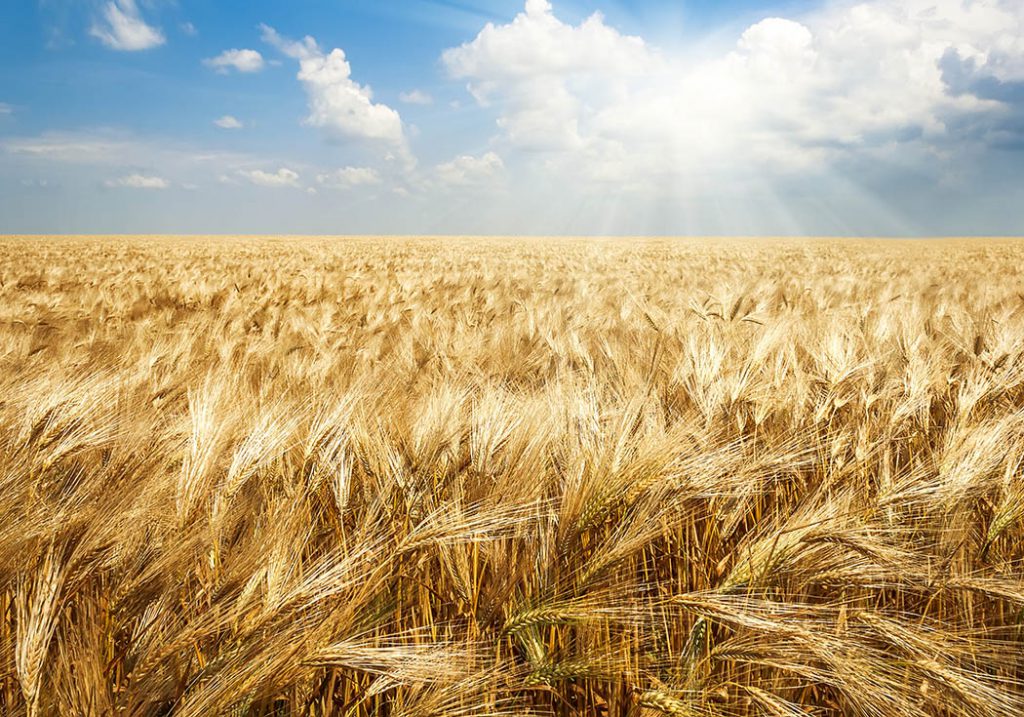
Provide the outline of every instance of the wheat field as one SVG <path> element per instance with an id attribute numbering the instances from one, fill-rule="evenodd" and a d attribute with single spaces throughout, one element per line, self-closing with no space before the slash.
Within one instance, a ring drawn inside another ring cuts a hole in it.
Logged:
<path id="1" fill-rule="evenodd" d="M 656 716 L 835 715 L 1008 715 L 1024 713 L 1024 247 L 1011 240 L 877 241 L 801 240 L 11 237 L 0 241 L 0 709 L 6 715 Z"/>

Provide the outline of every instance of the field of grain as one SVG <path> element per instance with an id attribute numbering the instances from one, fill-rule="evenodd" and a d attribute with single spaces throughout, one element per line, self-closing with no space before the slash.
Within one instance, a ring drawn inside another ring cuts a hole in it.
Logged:
<path id="1" fill-rule="evenodd" d="M 7 715 L 207 715 L 466 716 L 1012 715 L 1024 710 L 1024 244 L 1005 240 L 921 242 L 504 239 L 124 238 L 0 239 L 0 712 Z"/>

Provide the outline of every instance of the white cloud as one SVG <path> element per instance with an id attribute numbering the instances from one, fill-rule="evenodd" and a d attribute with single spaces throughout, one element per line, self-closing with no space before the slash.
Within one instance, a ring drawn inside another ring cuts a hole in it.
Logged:
<path id="1" fill-rule="evenodd" d="M 84 134 L 48 133 L 35 137 L 12 138 L 5 141 L 3 145 L 4 150 L 11 154 L 52 161 L 76 164 L 108 164 L 120 157 L 130 143 L 120 140 Z"/>
<path id="2" fill-rule="evenodd" d="M 244 73 L 253 73 L 261 71 L 264 67 L 264 61 L 262 56 L 258 51 L 250 49 L 236 49 L 232 48 L 224 51 L 215 57 L 203 59 L 203 64 L 214 69 L 220 73 L 225 74 L 231 69 Z"/>
<path id="3" fill-rule="evenodd" d="M 282 36 L 273 27 L 260 23 L 261 39 L 288 57 L 299 60 L 322 56 L 322 52 L 314 38 L 308 35 L 299 41 L 291 40 Z"/>
<path id="4" fill-rule="evenodd" d="M 194 24 L 186 21 L 180 24 L 181 32 L 190 37 L 194 37 L 198 34 L 198 30 Z"/>
<path id="5" fill-rule="evenodd" d="M 218 127 L 224 129 L 239 129 L 244 127 L 244 124 L 232 115 L 225 115 L 216 119 L 212 122 Z"/>
<path id="6" fill-rule="evenodd" d="M 437 165 L 436 172 L 438 179 L 443 183 L 450 186 L 470 186 L 486 184 L 492 181 L 504 171 L 505 166 L 501 158 L 495 152 L 491 151 L 477 157 L 470 155 L 461 155 L 448 162 Z"/>
<path id="7" fill-rule="evenodd" d="M 0 139 L 0 149 L 16 158 L 37 163 L 58 163 L 87 166 L 128 168 L 142 166 L 172 167 L 180 172 L 195 169 L 206 171 L 210 167 L 236 167 L 255 164 L 267 160 L 238 153 L 202 148 L 161 138 L 148 139 L 109 131 L 83 132 L 48 132 L 33 136 Z"/>
<path id="8" fill-rule="evenodd" d="M 367 167 L 345 167 L 327 173 L 319 174 L 316 181 L 323 186 L 339 189 L 346 189 L 363 185 L 376 185 L 382 182 L 381 176 L 375 169 Z"/>
<path id="9" fill-rule="evenodd" d="M 300 186 L 298 172 L 286 158 L 229 151 L 170 140 L 165 137 L 141 137 L 108 131 L 43 133 L 35 136 L 0 138 L 0 174 L 17 172 L 21 176 L 48 176 L 87 179 L 96 184 L 118 187 L 144 183 L 144 179 L 155 175 L 174 188 L 208 187 L 211 179 L 221 178 L 222 183 L 270 186 Z"/>
<path id="10" fill-rule="evenodd" d="M 415 89 L 408 92 L 403 92 L 399 94 L 399 100 L 404 103 L 408 104 L 425 106 L 433 104 L 433 97 L 429 94 L 418 89 Z"/>
<path id="11" fill-rule="evenodd" d="M 240 170 L 236 173 L 244 179 L 257 186 L 270 187 L 299 187 L 299 174 L 291 169 L 282 167 L 274 173 L 267 172 L 259 169 L 247 170 Z"/>
<path id="12" fill-rule="evenodd" d="M 554 17 L 552 5 L 545 0 L 528 0 L 524 11 L 506 25 L 498 26 L 488 23 L 473 41 L 444 52 L 442 60 L 455 76 L 479 80 L 475 92 L 485 95 L 502 81 L 518 78 L 535 78 L 540 75 L 600 74 L 606 77 L 643 74 L 649 70 L 655 55 L 642 38 L 624 35 L 605 24 L 601 12 L 594 13 L 577 27 L 566 24 Z"/>
<path id="13" fill-rule="evenodd" d="M 623 35 L 605 24 L 601 13 L 595 13 L 576 27 L 563 23 L 554 16 L 551 4 L 545 0 L 528 0 L 525 9 L 508 24 L 499 26 L 488 23 L 473 41 L 443 52 L 442 60 L 452 77 L 469 80 L 469 91 L 482 106 L 497 105 L 500 111 L 498 123 L 506 137 L 515 144 L 532 149 L 579 149 L 585 142 L 580 123 L 587 104 L 607 102 L 622 95 L 625 81 L 642 79 L 658 67 L 659 58 L 641 38 Z"/>
<path id="14" fill-rule="evenodd" d="M 398 112 L 385 104 L 373 102 L 372 88 L 356 83 L 351 76 L 351 68 L 343 50 L 336 48 L 327 53 L 323 52 L 312 37 L 307 36 L 300 41 L 294 41 L 281 37 L 271 26 L 261 26 L 263 40 L 287 56 L 299 61 L 300 68 L 297 77 L 306 91 L 310 113 L 305 121 L 308 125 L 320 128 L 340 137 L 380 141 L 398 147 L 405 148 L 406 142 L 402 121 Z"/>
<path id="15" fill-rule="evenodd" d="M 545 172 L 630 186 L 661 185 L 668 175 L 707 183 L 735 172 L 765 174 L 818 171 L 877 147 L 905 148 L 904 162 L 933 161 L 941 154 L 932 148 L 948 141 L 957 117 L 1004 111 L 993 101 L 968 93 L 952 96 L 938 64 L 949 48 L 1003 81 L 1024 75 L 1024 5 L 1017 0 L 874 0 L 854 5 L 836 2 L 799 19 L 767 18 L 747 28 L 731 47 L 696 59 L 654 51 L 643 39 L 621 34 L 596 13 L 576 26 L 559 20 L 548 0 L 528 0 L 525 10 L 505 25 L 487 24 L 471 42 L 443 52 L 442 60 L 452 78 L 464 80 L 478 104 L 496 110 L 498 139 L 514 147 L 544 152 L 536 161 Z"/>
<path id="16" fill-rule="evenodd" d="M 136 51 L 150 49 L 164 44 L 165 39 L 161 31 L 145 22 L 134 0 L 114 0 L 105 4 L 101 13 L 101 18 L 96 19 L 90 29 L 90 34 L 111 49 L 123 51 Z"/>
<path id="17" fill-rule="evenodd" d="M 8 104 L 4 103 L 0 103 L 0 116 L 9 115 L 13 114 L 13 108 Z"/>
<path id="18" fill-rule="evenodd" d="M 138 174 L 132 174 L 122 177 L 105 181 L 104 184 L 107 188 L 122 188 L 141 189 L 158 190 L 170 188 L 170 182 L 163 178 L 156 176 L 149 176 Z"/>

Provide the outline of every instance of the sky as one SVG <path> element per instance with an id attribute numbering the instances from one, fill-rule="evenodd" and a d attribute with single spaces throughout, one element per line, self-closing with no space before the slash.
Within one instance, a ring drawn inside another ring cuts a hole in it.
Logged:
<path id="1" fill-rule="evenodd" d="M 1024 0 L 800 0 L 769 2 L 746 0 L 387 0 L 5 0 L 0 9 L 0 233 L 570 234 L 575 235 L 807 235 L 902 236 L 1024 235 Z"/>

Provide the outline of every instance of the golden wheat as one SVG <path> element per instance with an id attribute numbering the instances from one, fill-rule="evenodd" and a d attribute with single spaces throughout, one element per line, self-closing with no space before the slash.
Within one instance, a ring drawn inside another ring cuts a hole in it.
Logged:
<path id="1" fill-rule="evenodd" d="M 1008 240 L 948 241 L 265 238 L 21 238 L 0 240 L 0 712 L 13 715 L 595 715 L 1009 715 L 1024 710 L 1024 245 Z"/>

